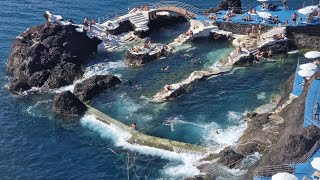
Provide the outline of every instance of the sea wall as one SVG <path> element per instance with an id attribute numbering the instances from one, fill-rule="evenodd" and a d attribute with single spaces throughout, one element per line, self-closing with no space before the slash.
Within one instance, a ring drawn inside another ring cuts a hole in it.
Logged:
<path id="1" fill-rule="evenodd" d="M 308 26 L 288 27 L 287 26 L 286 31 L 287 37 L 288 37 L 293 39 L 296 45 L 299 49 L 318 50 L 320 49 L 320 25 L 308 25 Z"/>
<path id="2" fill-rule="evenodd" d="M 87 105 L 88 109 L 87 114 L 95 116 L 98 120 L 109 125 L 111 124 L 123 130 L 132 135 L 130 139 L 129 138 L 129 143 L 152 147 L 170 151 L 177 152 L 186 152 L 201 153 L 205 153 L 209 150 L 201 146 L 170 140 L 156 137 L 140 133 L 139 132 L 120 122 L 110 117 L 94 108 Z"/>
<path id="3" fill-rule="evenodd" d="M 246 33 L 246 29 L 249 28 L 251 29 L 252 27 L 252 25 L 248 24 L 243 24 L 231 22 L 215 22 L 215 26 L 216 25 L 222 30 L 231 32 L 235 34 L 240 34 L 245 35 Z M 264 32 L 272 28 L 272 26 L 270 26 L 262 25 L 262 32 Z"/>

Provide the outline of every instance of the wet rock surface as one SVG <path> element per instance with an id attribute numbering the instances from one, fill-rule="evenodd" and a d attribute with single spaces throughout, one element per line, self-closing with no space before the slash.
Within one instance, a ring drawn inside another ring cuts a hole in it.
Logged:
<path id="1" fill-rule="evenodd" d="M 300 49 L 319 50 L 320 48 L 320 25 L 308 25 L 308 26 L 288 27 L 286 28 L 286 32 L 287 36 L 293 40 L 294 40 L 295 45 Z"/>
<path id="2" fill-rule="evenodd" d="M 242 154 L 238 153 L 235 151 L 230 147 L 226 147 L 226 148 L 219 152 L 219 154 L 218 154 L 220 157 L 218 161 L 218 163 L 219 163 L 226 166 L 230 168 L 234 168 L 239 165 L 244 157 Z"/>
<path id="3" fill-rule="evenodd" d="M 241 8 L 241 0 L 224 0 L 220 2 L 216 7 L 208 9 L 206 12 L 209 13 L 213 13 L 217 12 L 221 10 L 228 10 L 228 8 L 232 6 L 235 7 L 239 7 L 234 11 L 237 13 L 241 13 L 240 6 Z"/>
<path id="4" fill-rule="evenodd" d="M 8 73 L 12 76 L 12 80 L 9 85 L 9 89 L 12 91 L 17 92 L 28 90 L 32 87 L 37 87 L 45 91 L 67 85 L 71 84 L 76 79 L 81 77 L 83 73 L 81 69 L 81 65 L 88 56 L 97 51 L 97 46 L 101 41 L 96 38 L 90 39 L 85 32 L 79 33 L 74 25 L 62 26 L 56 23 L 51 23 L 47 22 L 47 23 L 28 29 L 16 38 L 13 43 L 10 55 L 7 61 L 7 67 Z"/>
<path id="5" fill-rule="evenodd" d="M 234 64 L 235 66 L 239 66 L 251 64 L 254 62 L 255 57 L 250 53 L 245 55 L 240 56 L 236 62 Z"/>
<path id="6" fill-rule="evenodd" d="M 111 75 L 96 75 L 92 77 L 83 81 L 83 82 L 76 84 L 74 89 L 74 93 L 80 100 L 85 101 L 91 100 L 93 97 L 99 94 L 105 90 L 113 87 L 121 83 L 120 79 L 115 76 Z"/>
<path id="7" fill-rule="evenodd" d="M 227 35 L 214 32 L 211 32 L 209 38 L 216 41 L 228 41 L 232 40 L 232 36 L 231 35 Z"/>
<path id="8" fill-rule="evenodd" d="M 87 106 L 82 103 L 74 94 L 69 91 L 64 91 L 64 92 L 57 94 L 54 97 L 53 112 L 58 115 L 68 117 L 72 117 L 84 115 L 87 109 Z"/>
<path id="9" fill-rule="evenodd" d="M 114 29 L 109 29 L 109 33 L 113 35 L 119 35 L 126 32 L 133 31 L 134 29 L 134 28 L 130 21 L 128 20 L 120 22 L 118 27 Z"/>
<path id="10" fill-rule="evenodd" d="M 219 28 L 220 29 L 226 31 L 231 32 L 235 34 L 239 34 L 246 35 L 246 29 L 249 28 L 251 29 L 252 27 L 252 25 L 248 24 L 243 24 L 227 22 L 215 22 L 215 26 L 216 24 Z M 261 25 L 262 29 L 262 30 L 260 31 L 265 32 L 273 27 L 271 26 Z"/>
<path id="11" fill-rule="evenodd" d="M 269 52 L 267 51 L 272 50 L 273 54 L 285 54 L 290 51 L 296 49 L 296 47 L 293 43 L 293 42 L 286 40 L 282 40 L 280 41 L 276 41 L 269 43 L 266 44 L 259 48 L 260 51 L 265 52 Z"/>
<path id="12" fill-rule="evenodd" d="M 158 44 L 156 44 L 151 46 L 154 46 L 152 50 L 145 50 L 144 52 L 140 52 L 136 53 L 131 50 L 128 50 L 125 55 L 125 63 L 131 66 L 140 66 L 147 63 L 155 60 L 160 58 L 161 57 L 169 54 L 170 52 L 168 48 L 164 45 Z"/>

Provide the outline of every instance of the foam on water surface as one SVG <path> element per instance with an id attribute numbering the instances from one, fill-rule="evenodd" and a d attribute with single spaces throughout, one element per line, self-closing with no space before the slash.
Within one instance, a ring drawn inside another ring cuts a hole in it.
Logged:
<path id="1" fill-rule="evenodd" d="M 247 126 L 247 124 L 243 121 L 245 113 L 247 115 L 247 111 L 243 113 L 237 112 L 229 111 L 227 115 L 227 121 L 234 122 L 235 125 L 231 125 L 226 128 L 222 128 L 220 125 L 216 124 L 212 124 L 212 126 L 207 127 L 203 136 L 203 142 L 205 145 L 210 147 L 213 151 L 218 152 L 224 148 L 235 144 L 243 133 Z"/>
<path id="2" fill-rule="evenodd" d="M 160 157 L 169 160 L 176 165 L 169 164 L 161 171 L 165 176 L 174 177 L 184 177 L 196 175 L 200 173 L 199 169 L 196 168 L 198 161 L 204 157 L 204 155 L 189 153 L 178 153 L 146 146 L 143 146 L 135 144 L 131 144 L 127 142 L 131 137 L 131 134 L 111 124 L 106 124 L 102 122 L 97 119 L 92 115 L 86 115 L 81 118 L 80 122 L 82 126 L 87 128 L 93 131 L 98 133 L 102 138 L 110 140 L 114 143 L 115 146 L 120 147 L 126 150 L 137 152 L 141 154 Z"/>
<path id="3" fill-rule="evenodd" d="M 124 68 L 125 68 L 125 65 L 123 61 L 115 61 L 117 62 L 113 62 L 101 63 L 95 64 L 86 68 L 84 73 L 83 78 L 76 80 L 73 84 L 66 86 L 61 87 L 57 89 L 53 90 L 53 92 L 58 93 L 65 91 L 68 91 L 73 92 L 74 88 L 77 83 L 80 83 L 85 80 L 96 75 L 106 75 L 111 73 L 111 74 L 117 70 Z M 120 78 L 123 76 L 121 74 L 115 73 L 114 75 Z"/>
<path id="4" fill-rule="evenodd" d="M 262 92 L 258 94 L 257 97 L 258 100 L 262 100 L 266 99 L 266 93 L 264 92 Z"/>

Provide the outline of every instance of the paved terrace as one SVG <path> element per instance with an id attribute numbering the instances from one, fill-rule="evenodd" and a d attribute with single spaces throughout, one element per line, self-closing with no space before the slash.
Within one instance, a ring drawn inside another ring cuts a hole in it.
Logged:
<path id="1" fill-rule="evenodd" d="M 271 17 L 278 16 L 279 20 L 280 20 L 280 24 L 271 23 L 267 20 L 262 18 L 257 14 L 249 14 L 248 10 L 248 8 L 243 9 L 243 14 L 236 14 L 235 16 L 231 17 L 230 23 L 252 24 L 253 25 L 264 24 L 262 25 L 280 26 L 278 25 L 285 26 L 295 26 L 293 21 L 292 21 L 291 17 L 293 13 L 296 13 L 298 16 L 297 26 L 302 26 L 320 24 L 320 17 L 315 16 L 313 22 L 309 23 L 308 22 L 308 14 L 302 14 L 297 11 L 299 10 L 286 10 L 283 6 L 279 6 L 276 11 L 274 11 L 264 10 L 261 5 L 259 5 L 254 7 L 251 9 L 255 9 L 258 12 L 268 12 L 273 16 Z M 227 11 L 222 10 L 216 13 L 218 20 L 217 18 L 216 22 L 226 22 L 225 20 Z M 208 16 L 198 14 L 195 19 L 202 20 L 211 20 L 207 17 L 213 14 L 208 14 Z M 252 21 L 244 21 L 243 19 L 250 15 L 252 19 Z M 288 20 L 288 25 L 285 24 L 286 20 Z M 302 18 L 302 20 L 298 19 Z"/>

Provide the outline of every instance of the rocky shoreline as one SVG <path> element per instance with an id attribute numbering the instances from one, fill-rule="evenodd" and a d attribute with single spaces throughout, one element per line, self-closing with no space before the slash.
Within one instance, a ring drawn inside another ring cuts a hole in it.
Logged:
<path id="1" fill-rule="evenodd" d="M 82 77 L 83 71 L 81 67 L 90 55 L 97 53 L 97 47 L 102 41 L 95 37 L 91 38 L 87 36 L 86 32 L 81 32 L 72 23 L 64 25 L 53 22 L 48 22 L 42 25 L 30 28 L 15 39 L 7 64 L 8 73 L 13 77 L 8 87 L 14 94 L 36 88 L 43 92 L 71 84 Z M 212 162 L 216 160 L 220 164 L 232 168 L 241 168 L 241 161 L 247 156 L 255 152 L 263 154 L 262 159 L 251 167 L 247 177 L 251 179 L 255 170 L 263 166 L 294 162 L 302 157 L 306 152 L 310 150 L 315 142 L 320 139 L 320 130 L 312 125 L 306 129 L 302 128 L 305 99 L 313 78 L 319 78 L 320 74 L 316 74 L 307 82 L 301 95 L 293 100 L 289 98 L 292 88 L 294 76 L 290 77 L 287 83 L 286 92 L 279 101 L 275 111 L 261 114 L 255 113 L 247 114 L 247 128 L 235 146 L 227 147 L 218 153 L 214 153 L 203 159 L 203 162 L 211 162 L 198 167 L 204 171 L 213 166 Z M 106 90 L 114 87 L 121 83 L 120 79 L 112 75 L 103 75 L 101 76 L 94 76 L 75 85 L 74 94 L 68 91 L 57 94 L 54 98 L 53 112 L 59 115 L 68 117 L 81 116 L 86 113 L 87 107 L 84 103 Z M 200 80 L 211 77 L 216 77 L 229 72 L 235 66 L 250 64 L 254 62 L 254 55 L 248 50 L 234 50 L 227 59 L 219 61 L 218 68 L 205 71 L 195 71 L 186 79 L 178 83 L 167 85 L 151 98 L 153 102 L 164 102 L 175 98 L 185 93 L 189 85 Z M 318 44 L 310 46 L 303 38 L 303 29 L 295 30 L 288 28 L 286 32 L 289 38 L 293 39 L 267 43 L 257 48 L 261 51 L 267 51 L 271 50 L 276 54 L 284 54 L 295 48 L 318 48 Z M 138 66 L 159 58 L 169 52 L 164 45 L 156 51 L 143 53 L 126 52 L 125 59 L 127 64 Z M 230 40 L 229 36 L 212 33 L 213 38 L 217 40 Z M 124 31 L 115 29 L 111 34 L 118 34 Z M 129 24 L 119 24 L 130 30 Z M 293 101 L 283 107 L 289 99 Z M 209 178 L 213 174 L 207 174 Z"/>
<path id="2" fill-rule="evenodd" d="M 13 78 L 9 84 L 9 88 L 12 92 L 19 93 L 36 87 L 42 91 L 47 91 L 51 89 L 57 88 L 71 84 L 77 79 L 82 77 L 83 72 L 81 66 L 89 56 L 97 52 L 97 46 L 102 42 L 97 38 L 89 38 L 85 32 L 78 32 L 76 26 L 72 25 L 63 26 L 52 22 L 48 22 L 42 25 L 30 28 L 16 38 L 12 46 L 11 52 L 7 61 L 7 71 Z"/>

